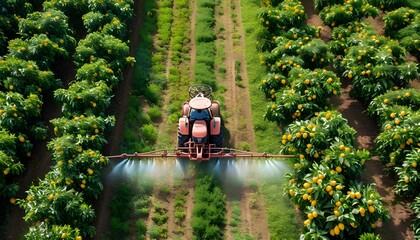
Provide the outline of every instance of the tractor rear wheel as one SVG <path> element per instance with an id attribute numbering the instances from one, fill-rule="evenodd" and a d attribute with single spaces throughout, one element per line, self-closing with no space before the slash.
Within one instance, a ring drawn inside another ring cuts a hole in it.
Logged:
<path id="1" fill-rule="evenodd" d="M 189 139 L 189 135 L 184 135 L 180 133 L 180 130 L 178 130 L 178 147 L 185 147 L 184 145 Z"/>
<path id="2" fill-rule="evenodd" d="M 218 148 L 222 148 L 223 146 L 223 133 L 221 130 L 220 133 L 217 135 L 212 135 L 212 138 L 211 143 L 216 144 L 214 145 Z"/>

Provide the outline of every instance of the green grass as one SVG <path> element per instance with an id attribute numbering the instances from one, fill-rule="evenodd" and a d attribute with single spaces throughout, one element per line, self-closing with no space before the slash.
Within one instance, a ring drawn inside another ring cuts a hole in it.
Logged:
<path id="1" fill-rule="evenodd" d="M 270 231 L 270 239 L 289 240 L 299 239 L 300 234 L 303 230 L 303 226 L 297 223 L 301 218 L 299 214 L 295 211 L 291 201 L 283 194 L 283 184 L 285 180 L 283 177 L 283 181 L 279 181 L 279 178 L 271 181 L 266 181 L 260 188 L 265 198 L 266 211 L 268 218 L 268 223 Z M 304 222 L 302 220 L 298 222 Z"/>
<path id="2" fill-rule="evenodd" d="M 278 153 L 280 145 L 281 133 L 277 124 L 266 121 L 263 117 L 266 111 L 267 107 L 270 103 L 266 100 L 263 94 L 259 89 L 260 84 L 266 73 L 265 67 L 260 65 L 260 57 L 261 53 L 256 49 L 257 35 L 257 30 L 259 27 L 257 20 L 257 14 L 259 7 L 259 1 L 241 1 L 242 15 L 245 33 L 247 68 L 250 89 L 251 105 L 255 135 L 255 139 L 257 150 L 261 152 Z M 273 140 L 274 139 L 280 139 L 278 140 Z"/>
<path id="3" fill-rule="evenodd" d="M 270 103 L 266 100 L 263 94 L 259 89 L 260 84 L 266 73 L 265 67 L 260 65 L 260 57 L 261 53 L 256 49 L 257 35 L 257 30 L 260 27 L 257 21 L 257 14 L 260 4 L 259 0 L 252 1 L 241 1 L 242 17 L 245 33 L 247 68 L 250 90 L 251 105 L 255 135 L 255 141 L 258 152 L 278 153 L 280 149 L 280 141 L 282 133 L 282 128 L 275 123 L 269 122 L 263 118 L 267 108 Z M 302 230 L 302 226 L 298 224 L 299 214 L 295 211 L 291 202 L 283 193 L 283 184 L 286 182 L 285 177 L 266 182 L 260 187 L 265 199 L 266 209 L 271 239 L 298 239 Z M 292 162 L 288 162 L 289 169 Z"/>

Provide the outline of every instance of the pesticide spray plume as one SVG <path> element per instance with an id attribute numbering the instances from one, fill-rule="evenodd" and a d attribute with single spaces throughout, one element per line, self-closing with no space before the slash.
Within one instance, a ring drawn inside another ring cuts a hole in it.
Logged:
<path id="1" fill-rule="evenodd" d="M 118 162 L 111 161 L 112 169 L 108 177 L 113 181 L 131 178 L 146 178 L 154 180 L 162 179 L 173 176 L 178 177 L 185 177 L 190 174 L 189 169 L 195 169 L 195 174 L 197 171 L 216 176 L 223 182 L 245 182 L 249 179 L 256 179 L 265 180 L 282 178 L 289 168 L 288 162 L 282 159 L 266 158 L 248 158 L 218 158 L 203 162 L 199 162 L 191 161 L 187 158 L 144 158 L 140 160 L 128 158 Z"/>

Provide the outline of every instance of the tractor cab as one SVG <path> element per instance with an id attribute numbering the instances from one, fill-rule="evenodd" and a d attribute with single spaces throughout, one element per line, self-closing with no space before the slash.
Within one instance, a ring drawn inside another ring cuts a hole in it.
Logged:
<path id="1" fill-rule="evenodd" d="M 222 121 L 219 112 L 219 102 L 211 100 L 211 87 L 206 85 L 194 85 L 189 88 L 190 100 L 184 103 L 182 109 L 182 116 L 179 120 L 178 133 L 178 147 L 191 151 L 192 148 L 197 148 L 197 153 L 204 149 L 217 148 L 221 148 L 222 146 L 223 138 L 221 128 Z"/>

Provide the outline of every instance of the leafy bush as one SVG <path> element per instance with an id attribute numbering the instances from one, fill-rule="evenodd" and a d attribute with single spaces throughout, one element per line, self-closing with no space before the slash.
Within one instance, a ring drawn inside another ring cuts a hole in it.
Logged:
<path id="1" fill-rule="evenodd" d="M 407 5 L 409 1 L 407 0 L 367 0 L 368 2 L 374 6 L 379 8 L 382 10 L 389 11 L 394 10 L 401 7 L 407 6 Z"/>
<path id="2" fill-rule="evenodd" d="M 348 126 L 346 120 L 336 111 L 321 112 L 314 118 L 304 121 L 296 121 L 288 126 L 282 138 L 285 153 L 298 155 L 295 161 L 293 173 L 285 174 L 289 181 L 284 190 L 296 205 L 306 214 L 307 218 L 304 222 L 305 230 L 303 239 L 310 239 L 321 236 L 337 236 L 341 239 L 358 237 L 361 233 L 372 231 L 377 220 L 389 218 L 386 208 L 382 205 L 381 198 L 372 185 L 365 186 L 357 184 L 361 171 L 364 167 L 364 163 L 369 157 L 369 153 L 365 150 L 355 150 L 354 145 L 355 130 Z"/>
<path id="3" fill-rule="evenodd" d="M 410 206 L 413 211 L 415 216 L 413 221 L 412 228 L 413 228 L 415 237 L 418 238 L 420 237 L 420 198 L 418 195 L 414 200 Z"/>
<path id="4" fill-rule="evenodd" d="M 146 124 L 140 128 L 140 133 L 143 141 L 144 141 L 148 143 L 148 145 L 152 145 L 156 142 L 157 138 L 158 132 L 156 128 L 153 124 Z"/>
<path id="5" fill-rule="evenodd" d="M 393 38 L 395 38 L 395 36 L 398 32 L 401 29 L 406 27 L 415 19 L 417 15 L 417 11 L 413 9 L 403 7 L 387 13 L 383 18 L 384 24 L 385 34 Z"/>
<path id="6" fill-rule="evenodd" d="M 319 15 L 324 22 L 324 24 L 334 27 L 347 23 L 360 20 L 364 17 L 376 17 L 379 13 L 377 8 L 369 4 L 365 1 L 347 1 L 342 4 L 333 5 L 325 7 L 319 14 Z"/>
<path id="7" fill-rule="evenodd" d="M 137 220 L 136 223 L 136 230 L 137 238 L 140 239 L 145 239 L 146 234 L 147 230 L 147 227 L 145 221 L 141 220 Z"/>
<path id="8" fill-rule="evenodd" d="M 148 110 L 148 114 L 153 122 L 154 121 L 155 121 L 161 118 L 162 116 L 162 111 L 161 107 L 157 106 L 159 105 L 155 105 L 153 106 Z"/>

